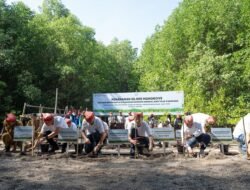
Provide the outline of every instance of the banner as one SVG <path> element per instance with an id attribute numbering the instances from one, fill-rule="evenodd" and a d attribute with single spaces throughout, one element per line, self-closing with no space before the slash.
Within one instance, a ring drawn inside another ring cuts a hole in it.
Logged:
<path id="1" fill-rule="evenodd" d="M 143 112 L 146 116 L 152 113 L 156 115 L 163 115 L 167 113 L 174 114 L 183 114 L 184 108 L 184 91 L 166 91 L 164 92 L 144 92 L 122 93 L 97 93 L 93 94 L 93 110 L 96 115 L 108 115 L 109 112 L 113 112 L 116 113 L 120 111 L 125 115 L 129 112 Z"/>

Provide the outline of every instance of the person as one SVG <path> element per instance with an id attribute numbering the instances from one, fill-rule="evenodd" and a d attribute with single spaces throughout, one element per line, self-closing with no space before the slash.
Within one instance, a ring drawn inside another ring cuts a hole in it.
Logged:
<path id="1" fill-rule="evenodd" d="M 138 152 L 137 153 L 142 154 L 144 154 L 143 147 L 144 146 L 148 152 L 153 150 L 153 139 L 152 132 L 147 122 L 143 121 L 143 113 L 134 113 L 134 121 L 130 122 L 128 128 L 128 139 L 131 144 L 130 149 L 130 158 L 134 158 L 136 153 L 136 151 L 135 149 L 138 148 Z"/>
<path id="2" fill-rule="evenodd" d="M 125 119 L 125 123 L 124 128 L 127 129 L 128 129 L 129 123 L 134 120 L 134 117 L 132 112 L 129 112 L 127 117 Z"/>
<path id="3" fill-rule="evenodd" d="M 98 155 L 100 152 L 103 145 L 103 142 L 106 136 L 105 130 L 104 127 L 102 120 L 98 117 L 95 116 L 93 112 L 89 111 L 86 111 L 84 114 L 85 119 L 84 120 L 82 124 L 82 135 L 85 145 L 85 151 L 88 155 L 89 154 L 93 153 L 93 155 Z"/>
<path id="4" fill-rule="evenodd" d="M 148 121 L 150 128 L 154 128 L 157 127 L 157 119 L 156 121 L 155 116 L 153 113 L 149 115 L 151 116 L 148 117 Z"/>
<path id="5" fill-rule="evenodd" d="M 71 121 L 77 125 L 78 124 L 78 120 L 77 113 L 76 109 L 73 109 L 70 119 L 71 119 Z"/>
<path id="6" fill-rule="evenodd" d="M 109 113 L 108 122 L 109 128 L 111 129 L 115 128 L 116 123 L 116 119 L 112 112 Z"/>
<path id="7" fill-rule="evenodd" d="M 33 128 L 33 138 L 31 142 L 32 143 L 30 143 L 25 146 L 25 150 L 24 151 L 28 149 L 32 148 L 32 144 L 35 143 L 35 142 L 37 139 L 39 135 L 41 129 L 40 122 L 41 120 L 39 116 L 37 115 L 39 114 L 34 113 L 32 115 L 31 113 L 30 119 L 26 125 L 28 126 L 32 126 Z"/>
<path id="8" fill-rule="evenodd" d="M 167 114 L 166 123 L 168 126 L 170 124 L 171 126 L 172 119 L 171 114 Z"/>
<path id="9" fill-rule="evenodd" d="M 65 121 L 68 127 L 69 129 L 70 127 L 73 131 L 77 131 L 77 127 L 75 123 L 70 120 L 72 119 L 66 118 L 65 117 Z M 68 143 L 63 143 L 62 146 L 62 150 L 61 151 L 62 153 L 66 152 L 67 144 Z"/>
<path id="10" fill-rule="evenodd" d="M 105 134 L 104 144 L 107 144 L 109 131 L 109 127 L 107 123 L 106 121 L 105 123 L 105 117 L 101 117 L 101 119 L 103 123 Z"/>
<path id="11" fill-rule="evenodd" d="M 173 128 L 172 124 L 171 123 L 172 118 L 171 120 L 171 114 L 167 114 L 167 117 L 165 123 L 164 122 L 163 127 L 172 128 Z"/>
<path id="12" fill-rule="evenodd" d="M 199 113 L 193 113 L 195 114 L 191 114 L 193 118 L 193 120 L 195 124 L 200 126 L 202 129 L 202 131 L 203 133 L 210 132 L 210 128 L 216 124 L 216 118 L 213 116 L 207 115 L 209 114 Z"/>
<path id="13" fill-rule="evenodd" d="M 73 123 L 71 119 L 67 118 L 66 117 L 65 121 L 69 129 L 70 128 L 71 128 L 75 131 L 77 131 L 77 126 L 74 122 Z"/>
<path id="14" fill-rule="evenodd" d="M 2 134 L 1 134 L 3 142 L 5 146 L 5 152 L 10 152 L 11 145 L 13 148 L 12 150 L 13 152 L 17 150 L 16 149 L 17 144 L 13 141 L 14 133 L 14 128 L 17 126 L 22 126 L 22 122 L 16 119 L 16 118 L 15 114 L 11 113 L 10 113 L 6 115 L 6 117 L 3 122 L 3 127 Z"/>
<path id="15" fill-rule="evenodd" d="M 122 129 L 124 129 L 125 119 L 125 118 L 122 113 L 120 110 L 119 115 L 117 115 L 117 128 Z"/>
<path id="16" fill-rule="evenodd" d="M 163 124 L 162 121 L 159 121 L 159 125 L 158 123 L 157 128 L 163 128 Z"/>
<path id="17" fill-rule="evenodd" d="M 240 120 L 236 125 L 234 129 L 233 134 L 234 139 L 238 141 L 239 142 L 239 146 L 241 153 L 245 154 L 246 152 L 247 154 L 247 158 L 249 161 L 250 157 L 250 113 L 247 114 L 247 115 L 240 119 Z M 246 144 L 246 139 L 248 144 L 247 146 Z M 243 121 L 244 119 L 244 123 Z M 245 126 L 245 130 L 244 128 Z"/>
<path id="18" fill-rule="evenodd" d="M 204 151 L 209 143 L 210 143 L 211 139 L 210 135 L 206 134 L 207 133 L 203 130 L 204 128 L 201 122 L 201 119 L 200 121 L 194 120 L 193 114 L 191 115 L 185 116 L 184 123 L 182 131 L 183 131 L 182 136 L 182 137 L 186 143 L 185 144 L 189 154 L 193 156 L 195 155 L 193 151 L 193 147 L 194 148 L 196 144 L 200 143 L 200 156 L 205 156 L 205 152 Z"/>
<path id="19" fill-rule="evenodd" d="M 70 111 L 69 111 L 65 114 L 64 118 L 69 118 L 70 120 L 72 112 Z"/>
<path id="20" fill-rule="evenodd" d="M 40 132 L 34 146 L 31 148 L 33 149 L 39 144 L 46 140 L 50 145 L 51 147 L 49 151 L 50 152 L 52 153 L 59 149 L 59 147 L 57 143 L 54 139 L 54 137 L 56 137 L 62 128 L 66 128 L 68 127 L 66 123 L 64 118 L 60 116 L 53 116 L 53 114 L 49 113 L 45 113 L 41 115 L 44 122 L 44 124 L 43 124 Z M 30 148 L 29 150 L 31 150 Z"/>
<path id="21" fill-rule="evenodd" d="M 22 123 L 22 126 L 29 126 L 28 123 L 30 123 L 31 119 L 30 117 L 24 115 L 20 115 L 20 119 Z"/>
<path id="22" fill-rule="evenodd" d="M 81 110 L 78 110 L 77 117 L 76 115 L 77 122 L 77 126 L 79 129 L 82 125 L 83 115 Z"/>
<path id="23" fill-rule="evenodd" d="M 181 129 L 182 124 L 183 120 L 182 122 L 182 116 L 179 114 L 177 114 L 175 119 L 174 122 L 174 126 L 175 130 Z"/>

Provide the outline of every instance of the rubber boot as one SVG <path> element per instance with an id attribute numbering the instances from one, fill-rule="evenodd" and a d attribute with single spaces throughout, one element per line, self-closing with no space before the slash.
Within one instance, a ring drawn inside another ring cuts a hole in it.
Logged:
<path id="1" fill-rule="evenodd" d="M 10 152 L 10 146 L 5 146 L 5 152 Z"/>
<path id="2" fill-rule="evenodd" d="M 66 152 L 67 144 L 68 143 L 64 143 L 63 142 L 62 147 L 61 153 L 65 153 Z"/>
<path id="3" fill-rule="evenodd" d="M 58 144 L 57 146 L 52 146 L 52 148 L 48 151 L 51 153 L 53 153 L 57 150 L 59 150 Z"/>

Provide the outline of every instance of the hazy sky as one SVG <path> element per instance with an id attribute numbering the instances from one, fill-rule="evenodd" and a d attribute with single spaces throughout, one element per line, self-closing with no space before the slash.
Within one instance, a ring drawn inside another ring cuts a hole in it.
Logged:
<path id="1" fill-rule="evenodd" d="M 132 42 L 133 47 L 137 48 L 140 50 L 147 37 L 148 37 L 154 33 L 156 25 L 163 25 L 164 22 L 172 12 L 178 5 L 181 0 L 62 0 L 61 2 L 70 10 L 72 14 L 76 15 L 83 25 L 89 26 L 94 29 L 96 34 L 95 37 L 98 41 L 102 41 L 106 45 L 108 45 L 112 39 L 116 37 L 119 41 L 124 40 L 128 40 Z M 34 11 L 38 11 L 38 7 L 41 5 L 43 0 L 20 0 L 23 2 Z M 6 1 L 9 5 L 12 2 L 19 0 L 8 0 Z"/>

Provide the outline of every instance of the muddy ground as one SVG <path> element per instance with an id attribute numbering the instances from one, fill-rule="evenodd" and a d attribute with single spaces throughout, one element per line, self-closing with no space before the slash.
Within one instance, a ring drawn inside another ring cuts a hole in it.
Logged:
<path id="1" fill-rule="evenodd" d="M 206 150 L 207 156 L 204 158 L 191 158 L 177 153 L 176 148 L 172 147 L 167 149 L 167 153 L 164 157 L 160 149 L 155 150 L 153 155 L 149 157 L 144 157 L 137 159 L 130 159 L 128 155 L 121 155 L 121 157 L 109 153 L 96 158 L 91 158 L 84 155 L 77 156 L 73 153 L 39 154 L 32 157 L 30 154 L 21 156 L 19 152 L 6 154 L 1 145 L 0 156 L 0 190 L 7 190 L 11 189 L 20 190 L 46 190 L 80 189 L 78 190 L 91 189 L 95 190 L 104 189 L 112 189 L 116 190 L 125 189 L 131 190 L 136 189 L 141 189 L 145 190 L 158 189 L 219 189 L 224 190 L 237 189 L 242 189 L 246 190 L 250 188 L 250 162 L 235 150 L 230 150 L 228 155 L 221 154 L 218 148 L 211 148 Z"/>

